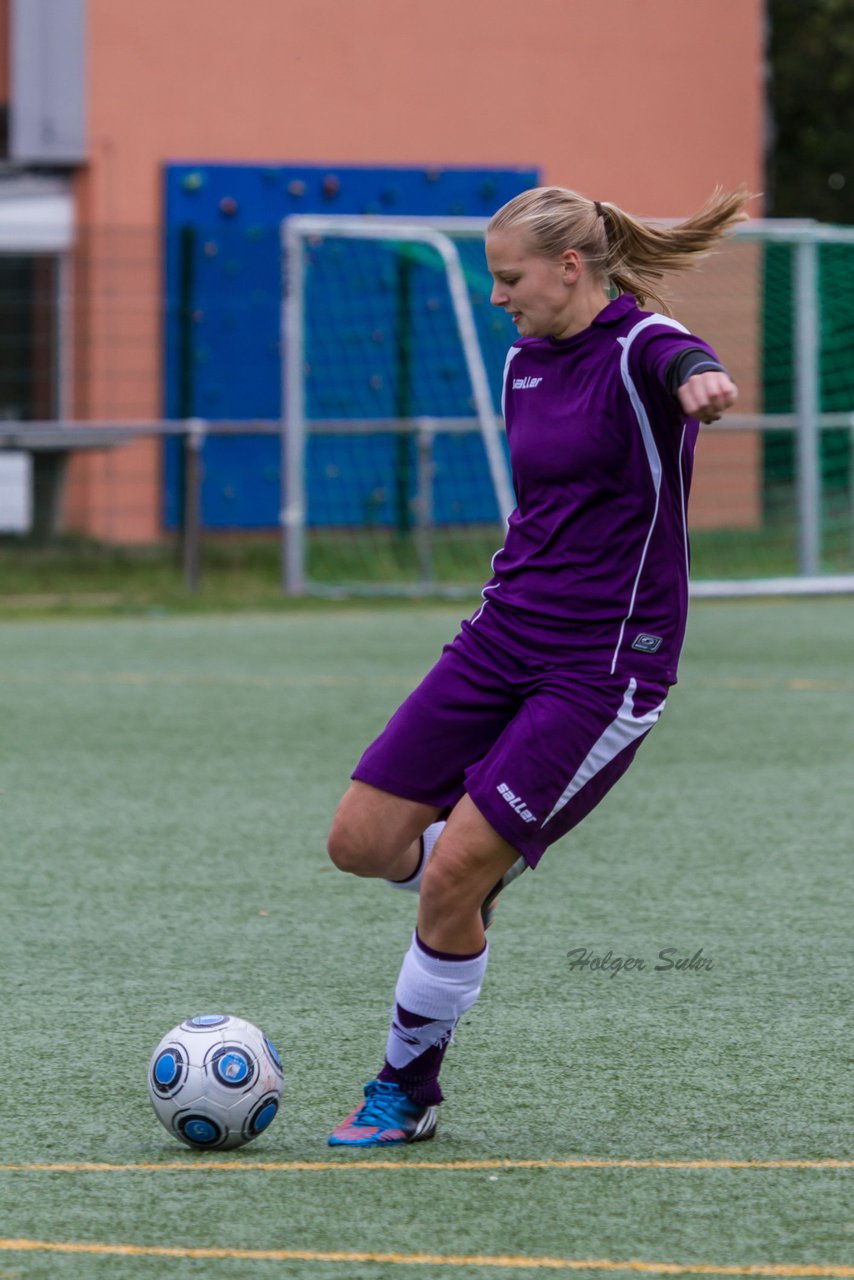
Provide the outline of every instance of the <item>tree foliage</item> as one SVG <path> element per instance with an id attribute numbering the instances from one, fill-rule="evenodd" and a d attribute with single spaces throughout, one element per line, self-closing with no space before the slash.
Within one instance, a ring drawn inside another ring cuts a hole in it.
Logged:
<path id="1" fill-rule="evenodd" d="M 767 0 L 769 94 L 769 141 L 767 161 L 766 208 L 769 215 L 779 217 L 811 217 L 834 223 L 854 223 L 854 0 Z"/>

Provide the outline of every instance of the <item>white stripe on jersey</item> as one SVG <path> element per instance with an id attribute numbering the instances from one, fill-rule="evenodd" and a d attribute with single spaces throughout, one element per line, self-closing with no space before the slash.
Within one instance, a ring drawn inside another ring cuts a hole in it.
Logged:
<path id="1" fill-rule="evenodd" d="M 629 352 L 634 338 L 649 325 L 662 325 L 688 334 L 688 330 L 677 321 L 659 314 L 652 314 L 634 326 L 626 336 L 617 340 L 623 348 L 620 365 L 621 376 L 628 393 L 639 424 L 655 490 L 655 501 L 653 515 L 645 541 L 634 583 L 627 613 L 622 621 L 611 667 L 611 674 L 614 673 L 627 622 L 633 613 L 637 592 L 658 513 L 661 481 L 661 462 L 646 408 L 629 370 Z"/>
<path id="2" fill-rule="evenodd" d="M 629 682 L 620 708 L 616 717 L 593 746 L 543 823 L 542 828 L 579 792 L 581 788 L 617 757 L 620 752 L 645 733 L 657 722 L 664 707 L 664 701 L 637 719 L 633 713 L 633 703 L 637 682 L 633 677 Z"/>
<path id="3" fill-rule="evenodd" d="M 683 541 L 685 561 L 686 577 L 690 572 L 690 566 L 689 545 L 687 523 L 687 513 L 682 463 L 686 430 L 687 426 L 683 424 L 678 460 L 680 493 L 680 509 L 682 517 L 683 531 Z"/>
<path id="4" fill-rule="evenodd" d="M 521 352 L 521 347 L 511 346 L 506 357 L 502 379 L 501 409 L 502 417 L 505 417 L 506 393 L 509 370 L 513 359 Z"/>
<path id="5" fill-rule="evenodd" d="M 511 345 L 506 356 L 502 380 L 501 405 L 502 418 L 505 416 L 506 398 L 509 370 L 513 359 L 519 354 L 521 348 Z M 473 625 L 480 617 L 488 601 L 487 592 L 497 590 L 500 584 L 487 584 L 482 591 L 482 603 L 470 621 Z M 491 566 L 494 572 L 494 561 L 503 549 L 503 545 L 492 555 Z"/>

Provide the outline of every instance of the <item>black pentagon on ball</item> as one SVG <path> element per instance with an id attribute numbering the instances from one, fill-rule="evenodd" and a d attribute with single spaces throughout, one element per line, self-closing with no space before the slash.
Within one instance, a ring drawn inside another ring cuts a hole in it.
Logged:
<path id="1" fill-rule="evenodd" d="M 226 1139 L 227 1135 L 224 1129 L 217 1121 L 206 1115 L 187 1112 L 177 1116 L 174 1122 L 174 1127 L 183 1139 L 193 1146 L 201 1148 L 209 1148 L 218 1146 Z"/>
<path id="2" fill-rule="evenodd" d="M 244 1121 L 242 1128 L 242 1135 L 248 1141 L 264 1131 L 272 1122 L 278 1112 L 279 1104 L 279 1098 L 277 1094 L 271 1092 L 260 1098 Z"/>
<path id="3" fill-rule="evenodd" d="M 185 1049 L 180 1044 L 170 1044 L 158 1054 L 151 1067 L 151 1086 L 159 1097 L 166 1098 L 174 1096 L 180 1089 L 186 1080 L 188 1068 L 188 1056 Z"/>
<path id="4" fill-rule="evenodd" d="M 283 1076 L 283 1066 L 279 1054 L 271 1040 L 267 1036 L 263 1036 L 263 1042 L 266 1056 L 280 1076 Z"/>
<path id="5" fill-rule="evenodd" d="M 229 1015 L 217 1014 L 200 1014 L 188 1019 L 180 1025 L 184 1029 L 193 1032 L 206 1032 L 214 1028 L 224 1026 L 231 1020 Z"/>
<path id="6" fill-rule="evenodd" d="M 206 1055 L 205 1065 L 210 1069 L 217 1082 L 227 1088 L 237 1090 L 245 1090 L 251 1087 L 257 1075 L 257 1066 L 255 1058 L 247 1047 L 237 1043 L 226 1043 L 217 1047 Z"/>

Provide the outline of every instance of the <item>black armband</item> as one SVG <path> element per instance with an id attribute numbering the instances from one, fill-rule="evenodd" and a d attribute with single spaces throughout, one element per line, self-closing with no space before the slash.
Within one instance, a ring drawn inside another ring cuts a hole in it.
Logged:
<path id="1" fill-rule="evenodd" d="M 678 352 L 667 365 L 664 376 L 665 388 L 675 396 L 679 388 L 692 376 L 699 373 L 711 371 L 725 371 L 724 367 L 704 349 L 697 347 L 690 347 Z"/>

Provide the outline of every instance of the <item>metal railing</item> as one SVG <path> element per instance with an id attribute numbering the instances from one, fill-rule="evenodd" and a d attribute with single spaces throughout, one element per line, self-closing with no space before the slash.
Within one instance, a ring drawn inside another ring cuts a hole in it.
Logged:
<path id="1" fill-rule="evenodd" d="M 119 422 L 0 422 L 0 449 L 53 458 L 57 463 L 40 498 L 43 506 L 41 525 L 44 532 L 59 531 L 65 464 L 73 453 L 112 450 L 144 438 L 181 439 L 183 460 L 179 528 L 183 576 L 188 590 L 195 591 L 200 586 L 205 529 L 203 517 L 204 445 L 208 437 L 283 436 L 283 425 L 277 418 L 227 421 L 194 418 L 182 420 L 138 420 Z M 325 436 L 361 434 L 410 436 L 415 443 L 414 495 L 412 505 L 420 590 L 435 588 L 434 547 L 436 528 L 434 520 L 434 445 L 437 435 L 479 434 L 482 426 L 477 417 L 446 418 L 417 417 L 405 419 L 323 419 L 306 423 L 310 435 Z M 854 591 L 854 574 L 804 574 L 799 562 L 798 573 L 784 578 L 694 581 L 691 588 L 695 595 L 765 594 L 775 591 Z M 712 435 L 739 432 L 798 432 L 801 428 L 798 414 L 732 414 L 704 430 Z M 815 414 L 815 431 L 845 429 L 849 438 L 851 474 L 854 480 L 854 412 Z M 287 497 L 286 478 L 282 477 L 279 529 L 282 542 L 282 581 L 287 590 L 287 544 L 292 532 L 284 515 Z M 800 552 L 805 545 L 821 548 L 820 500 L 807 506 L 807 516 L 817 524 L 805 535 L 799 531 L 797 543 Z M 854 481 L 850 495 L 851 563 L 854 568 Z M 803 507 L 798 503 L 799 520 L 804 518 Z M 495 418 L 496 431 L 501 431 L 501 419 Z"/>

